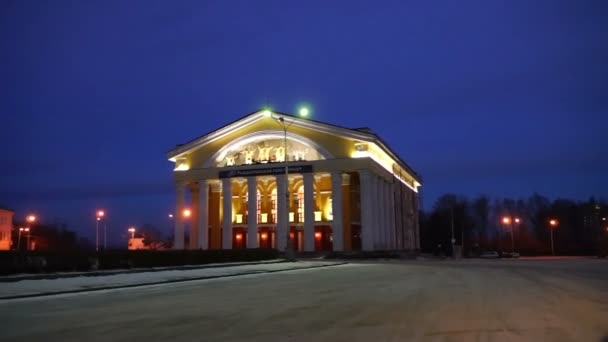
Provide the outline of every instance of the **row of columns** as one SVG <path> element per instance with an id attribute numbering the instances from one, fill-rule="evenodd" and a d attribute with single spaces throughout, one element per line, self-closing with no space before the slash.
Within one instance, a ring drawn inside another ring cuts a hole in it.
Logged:
<path id="1" fill-rule="evenodd" d="M 395 184 L 367 170 L 359 170 L 360 187 L 361 247 L 364 251 L 397 249 L 397 223 L 395 219 Z M 197 191 L 193 193 L 192 203 L 197 206 L 194 217 L 198 224 L 197 239 L 189 247 L 197 249 L 209 249 L 209 180 L 201 179 L 198 183 Z M 342 172 L 336 171 L 331 173 L 333 222 L 332 220 L 333 251 L 344 251 Z M 303 251 L 314 252 L 314 202 L 313 173 L 304 173 L 303 177 L 304 195 L 304 236 Z M 276 175 L 277 189 L 277 226 L 276 245 L 279 250 L 284 250 L 287 243 L 288 211 L 287 178 L 283 175 Z M 221 224 L 222 230 L 222 249 L 232 249 L 232 178 L 221 179 L 222 203 L 223 207 Z M 247 248 L 258 248 L 258 228 L 257 215 L 250 215 L 247 224 Z M 184 249 L 184 221 L 181 215 L 176 215 L 174 249 Z M 178 214 L 185 206 L 185 184 L 178 184 L 176 191 L 176 205 Z M 247 207 L 249 213 L 257 213 L 257 196 L 249 195 Z M 257 193 L 257 177 L 247 177 L 248 194 Z"/>
<path id="2" fill-rule="evenodd" d="M 192 204 L 197 204 L 196 216 L 198 225 L 197 242 L 191 242 L 191 248 L 198 249 L 209 249 L 208 237 L 209 225 L 209 180 L 201 179 L 198 183 L 198 189 L 193 194 Z M 278 250 L 284 250 L 287 244 L 287 238 L 289 222 L 289 212 L 286 175 L 276 175 L 277 189 L 277 224 L 276 245 Z M 314 251 L 314 178 L 312 173 L 303 173 L 304 199 L 304 251 Z M 333 220 L 332 225 L 334 250 L 343 251 L 342 216 L 342 172 L 331 172 L 332 184 L 332 199 Z M 222 249 L 232 249 L 232 178 L 225 178 L 221 180 L 222 204 L 223 208 L 221 224 L 222 230 Z M 248 219 L 247 234 L 247 248 L 258 248 L 257 232 L 258 228 L 257 215 L 250 215 Z M 184 230 L 185 222 L 181 215 L 176 215 L 174 245 L 174 249 L 184 249 Z M 178 184 L 176 190 L 176 213 L 180 213 L 185 206 L 185 198 L 186 184 Z M 257 196 L 249 195 L 247 206 L 249 214 L 257 212 Z M 248 193 L 257 194 L 257 178 L 252 176 L 247 178 Z"/>
<path id="3" fill-rule="evenodd" d="M 395 243 L 396 239 L 395 202 L 394 194 L 395 190 L 395 185 L 381 177 L 367 170 L 362 170 L 359 172 L 360 178 L 360 189 L 361 197 L 360 201 L 361 215 L 361 236 L 362 250 L 366 251 L 379 250 L 392 250 L 397 248 Z"/>

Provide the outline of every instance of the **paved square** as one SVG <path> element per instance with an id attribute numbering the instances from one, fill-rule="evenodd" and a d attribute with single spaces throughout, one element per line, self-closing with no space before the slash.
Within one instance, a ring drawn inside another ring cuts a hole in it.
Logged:
<path id="1" fill-rule="evenodd" d="M 4 328 L 0 330 L 0 341 L 89 341 L 93 340 L 130 341 L 158 340 L 187 341 L 265 340 L 270 341 L 581 341 L 600 341 L 608 336 L 608 261 L 588 259 L 560 260 L 493 260 L 368 262 L 326 268 L 257 275 L 73 295 L 5 301 L 0 302 L 0 315 L 4 320 Z"/>

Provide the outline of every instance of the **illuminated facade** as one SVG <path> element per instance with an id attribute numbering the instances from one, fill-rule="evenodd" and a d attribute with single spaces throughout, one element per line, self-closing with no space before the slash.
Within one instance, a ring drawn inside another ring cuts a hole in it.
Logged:
<path id="1" fill-rule="evenodd" d="M 258 111 L 206 135 L 176 147 L 166 155 L 175 165 L 173 174 L 176 186 L 176 204 L 174 249 L 221 249 L 271 247 L 284 251 L 289 240 L 295 250 L 302 252 L 332 251 L 419 250 L 418 203 L 418 188 L 421 184 L 418 175 L 382 142 L 379 137 L 367 129 L 350 129 L 275 112 L 268 118 L 269 112 Z M 281 118 L 289 126 L 286 133 L 276 119 Z M 185 245 L 184 232 L 188 227 L 189 243 Z M 191 215 L 181 215 L 188 208 Z M 284 176 L 288 164 L 288 178 Z"/>
<path id="2" fill-rule="evenodd" d="M 10 210 L 6 209 L 0 208 L 0 250 L 10 250 L 12 241 L 11 237 L 11 233 L 13 225 L 13 220 L 14 212 Z"/>

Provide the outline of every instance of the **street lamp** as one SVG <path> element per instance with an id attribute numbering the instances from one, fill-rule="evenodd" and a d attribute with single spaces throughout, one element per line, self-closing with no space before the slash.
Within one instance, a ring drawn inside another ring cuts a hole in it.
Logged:
<path id="1" fill-rule="evenodd" d="M 99 224 L 102 219 L 105 215 L 105 211 L 103 210 L 97 210 L 96 213 L 96 252 L 100 251 L 99 250 Z M 104 249 L 105 247 L 105 237 L 104 239 Z M 104 231 L 104 238 L 105 236 L 105 229 Z"/>
<path id="2" fill-rule="evenodd" d="M 502 222 L 505 226 L 509 227 L 511 238 L 512 253 L 514 253 L 514 223 L 519 224 L 521 220 L 517 217 L 511 218 L 513 217 L 506 216 L 502 218 Z"/>
<path id="3" fill-rule="evenodd" d="M 18 240 L 17 249 L 19 252 L 20 248 L 20 241 L 22 232 L 26 232 L 29 233 L 29 228 L 25 227 L 20 227 L 18 233 Z"/>
<path id="4" fill-rule="evenodd" d="M 131 239 L 135 238 L 134 237 L 134 236 L 136 229 L 133 227 L 129 227 L 131 228 L 128 228 L 129 233 L 131 233 Z"/>
<path id="5" fill-rule="evenodd" d="M 550 227 L 551 247 L 552 255 L 555 255 L 554 247 L 553 230 L 557 227 L 559 223 L 558 220 L 554 219 L 550 219 L 549 222 Z"/>
<path id="6" fill-rule="evenodd" d="M 284 134 L 284 168 L 286 187 L 285 197 L 286 203 L 286 216 L 289 211 L 289 193 L 288 170 L 288 162 L 287 139 L 287 132 L 289 127 L 295 122 L 296 118 L 295 116 L 289 123 L 286 123 L 285 118 L 282 116 L 274 114 L 272 111 L 267 109 L 261 113 L 266 117 L 272 118 L 283 128 Z M 289 219 L 287 221 L 285 229 L 286 238 L 285 255 L 288 260 L 295 261 L 295 253 L 293 250 L 291 242 Z M 310 110 L 306 107 L 301 107 L 298 112 L 300 117 L 306 117 L 310 114 Z"/>
<path id="7" fill-rule="evenodd" d="M 27 224 L 28 222 L 28 226 L 25 230 L 27 233 L 27 246 L 26 250 L 28 251 L 30 250 L 30 246 L 31 228 L 32 225 L 36 220 L 37 219 L 35 215 L 33 215 L 31 214 L 26 217 Z"/>
<path id="8" fill-rule="evenodd" d="M 183 213 L 184 218 L 189 218 L 191 215 L 192 214 L 190 209 L 184 209 L 182 215 Z M 172 216 L 173 215 L 169 216 L 172 217 Z"/>

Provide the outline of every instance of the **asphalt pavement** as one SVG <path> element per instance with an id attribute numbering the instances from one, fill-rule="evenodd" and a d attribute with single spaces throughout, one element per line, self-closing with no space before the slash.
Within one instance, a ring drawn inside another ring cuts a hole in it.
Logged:
<path id="1" fill-rule="evenodd" d="M 608 341 L 608 260 L 579 259 L 559 260 L 495 260 L 358 262 L 334 267 L 242 276 L 85 293 L 0 301 L 0 341 L 299 341 Z"/>

